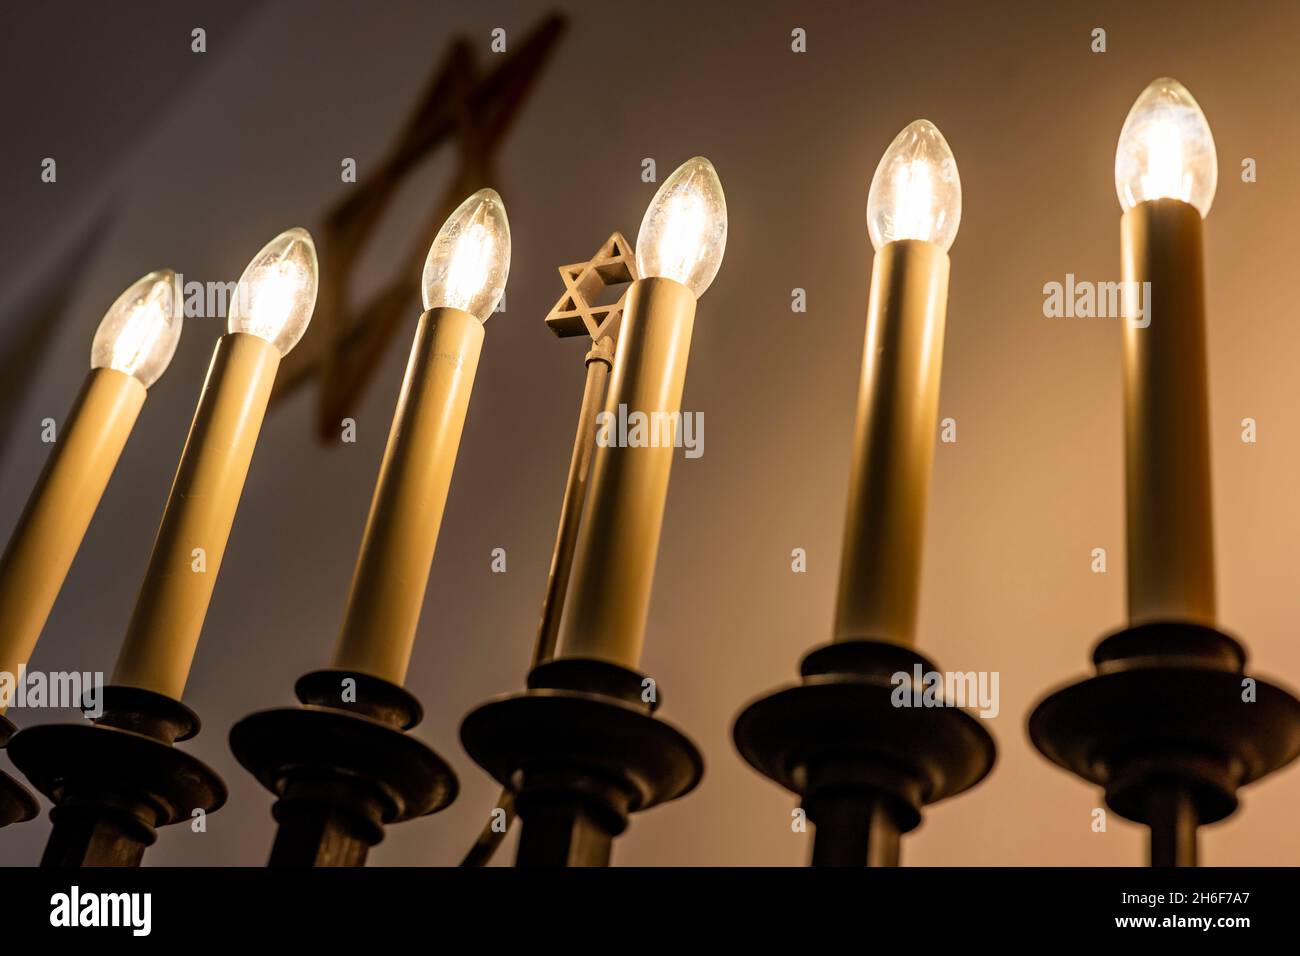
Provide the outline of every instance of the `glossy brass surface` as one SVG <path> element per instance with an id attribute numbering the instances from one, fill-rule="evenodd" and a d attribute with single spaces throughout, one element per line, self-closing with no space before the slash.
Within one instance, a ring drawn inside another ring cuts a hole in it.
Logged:
<path id="1" fill-rule="evenodd" d="M 937 244 L 904 240 L 888 244 L 877 253 L 873 270 L 856 425 L 834 632 L 834 640 L 886 640 L 911 646 L 915 640 L 924 522 L 936 435 L 950 258 Z"/>
<path id="2" fill-rule="evenodd" d="M 1128 610 L 1131 625 L 1164 620 L 1184 620 L 1214 626 L 1216 617 L 1202 235 L 1202 219 L 1196 207 L 1173 198 L 1144 202 L 1125 213 L 1121 223 L 1123 280 L 1143 298 L 1127 297 L 1123 332 L 1126 484 Z M 1146 316 L 1137 313 L 1145 300 Z M 1142 291 L 1149 282 L 1149 297 Z"/>

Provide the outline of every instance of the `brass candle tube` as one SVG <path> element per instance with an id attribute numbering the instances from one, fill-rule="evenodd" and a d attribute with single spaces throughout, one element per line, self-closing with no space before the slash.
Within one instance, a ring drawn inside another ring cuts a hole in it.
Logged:
<path id="1" fill-rule="evenodd" d="M 484 326 L 473 314 L 445 306 L 428 311 L 420 319 L 375 490 L 332 667 L 367 673 L 400 685 L 405 679 L 484 337 Z"/>
<path id="2" fill-rule="evenodd" d="M 594 455 L 590 485 L 557 657 L 561 658 L 593 658 L 635 670 L 640 662 L 674 449 L 670 434 L 658 434 L 658 440 L 639 447 L 598 446 Z M 670 278 L 652 277 L 638 280 L 630 288 L 605 406 L 607 417 L 640 412 L 647 416 L 648 428 L 654 431 L 656 422 L 678 421 L 696 305 L 691 289 Z"/>
<path id="3" fill-rule="evenodd" d="M 74 558 L 146 398 L 146 388 L 136 377 L 112 368 L 92 369 L 73 407 L 0 562 L 0 672 L 17 675 L 19 668 L 28 662 Z M 4 713 L 8 702 L 0 699 L 0 714 Z"/>
<path id="4" fill-rule="evenodd" d="M 225 335 L 218 341 L 161 522 L 146 574 L 113 675 L 114 684 L 143 688 L 178 700 L 182 696 L 281 357 L 274 344 L 254 334 L 238 332 Z"/>
<path id="5" fill-rule="evenodd" d="M 1202 216 L 1195 206 L 1177 199 L 1165 198 L 1143 202 L 1124 213 L 1121 223 L 1122 275 L 1127 293 L 1123 336 L 1127 544 L 1127 591 L 1130 622 L 1135 625 L 1162 620 L 1185 620 L 1213 627 L 1216 619 L 1203 257 Z"/>
<path id="6" fill-rule="evenodd" d="M 854 445 L 834 633 L 835 640 L 884 640 L 914 645 L 919 592 L 924 521 L 935 445 L 950 258 L 940 246 L 920 240 L 900 240 L 886 245 L 877 253 L 873 269 Z"/>

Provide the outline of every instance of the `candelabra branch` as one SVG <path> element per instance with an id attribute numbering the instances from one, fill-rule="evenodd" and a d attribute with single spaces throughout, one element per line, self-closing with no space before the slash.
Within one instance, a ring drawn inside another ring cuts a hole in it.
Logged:
<path id="1" fill-rule="evenodd" d="M 1300 701 L 1287 690 L 1245 674 L 1246 652 L 1236 640 L 1212 628 L 1186 622 L 1157 622 L 1124 629 L 1103 639 L 1093 652 L 1095 675 L 1052 693 L 1038 704 L 1029 719 L 1030 740 L 1048 759 L 1077 776 L 1104 789 L 1107 806 L 1123 817 L 1151 828 L 1150 862 L 1152 866 L 1196 866 L 1198 827 L 1227 818 L 1238 806 L 1237 790 L 1285 766 L 1300 755 Z"/>
<path id="2" fill-rule="evenodd" d="M 50 724 L 19 731 L 8 745 L 10 756 L 35 787 L 55 804 L 50 814 L 53 825 L 41 864 L 48 867 L 133 867 L 141 864 L 145 850 L 157 840 L 157 828 L 193 819 L 197 813 L 210 814 L 223 806 L 228 792 L 220 778 L 202 762 L 173 745 L 198 734 L 200 719 L 180 701 L 139 687 L 111 686 L 102 689 L 102 713 L 92 725 Z"/>
<path id="3" fill-rule="evenodd" d="M 516 819 L 517 813 L 513 795 L 508 789 L 502 788 L 495 807 L 503 813 L 499 823 L 496 819 L 490 819 L 484 826 L 475 842 L 467 852 L 460 865 L 464 867 L 476 867 L 488 865 Z"/>

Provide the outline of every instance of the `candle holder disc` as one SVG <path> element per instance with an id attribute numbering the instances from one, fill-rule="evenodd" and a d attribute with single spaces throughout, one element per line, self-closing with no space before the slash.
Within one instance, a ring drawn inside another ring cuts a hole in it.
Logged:
<path id="1" fill-rule="evenodd" d="M 695 745 L 678 730 L 653 715 L 659 704 L 657 692 L 646 701 L 647 679 L 630 669 L 595 659 L 561 658 L 535 666 L 528 676 L 528 691 L 487 702 L 470 713 L 461 724 L 461 740 L 468 754 L 501 784 L 513 792 L 523 826 L 517 860 L 519 866 L 609 866 L 613 839 L 626 829 L 630 815 L 686 795 L 703 776 L 703 759 Z"/>
<path id="2" fill-rule="evenodd" d="M 979 719 L 954 706 L 899 706 L 894 699 L 902 689 L 894 675 L 935 672 L 933 664 L 907 646 L 888 642 L 853 640 L 824 645 L 811 651 L 801 663 L 802 682 L 776 691 L 751 703 L 737 718 L 732 732 L 739 752 L 756 770 L 800 796 L 805 811 L 816 827 L 812 864 L 816 866 L 898 866 L 900 835 L 920 826 L 923 808 L 976 786 L 991 770 L 997 749 Z"/>
<path id="3" fill-rule="evenodd" d="M 450 805 L 458 793 L 458 779 L 443 759 L 429 747 L 406 732 L 422 720 L 422 709 L 417 699 L 402 687 L 372 675 L 341 669 L 328 669 L 305 674 L 294 686 L 302 707 L 261 711 L 244 718 L 231 729 L 230 746 L 239 762 L 278 798 L 272 812 L 279 825 L 269 864 L 274 867 L 363 866 L 370 848 L 383 840 L 387 826 L 435 813 Z"/>
<path id="4" fill-rule="evenodd" d="M 1092 653 L 1096 675 L 1055 691 L 1039 703 L 1029 718 L 1029 734 L 1036 748 L 1056 765 L 1104 789 L 1106 802 L 1120 816 L 1152 828 L 1152 866 L 1196 864 L 1196 828 L 1226 818 L 1238 808 L 1237 790 L 1287 765 L 1300 754 L 1300 701 L 1285 689 L 1245 675 L 1246 651 L 1236 640 L 1210 627 L 1182 622 L 1157 622 L 1126 628 L 1103 639 Z"/>
<path id="5" fill-rule="evenodd" d="M 55 804 L 50 815 L 53 827 L 40 865 L 50 867 L 139 867 L 146 848 L 156 841 L 158 828 L 192 820 L 196 811 L 212 813 L 224 806 L 228 791 L 219 776 L 200 760 L 172 745 L 196 736 L 201 726 L 197 715 L 180 701 L 142 688 L 114 685 L 102 689 L 102 714 L 91 724 L 51 724 L 27 728 L 14 736 L 7 749 L 13 761 L 35 787 Z"/>

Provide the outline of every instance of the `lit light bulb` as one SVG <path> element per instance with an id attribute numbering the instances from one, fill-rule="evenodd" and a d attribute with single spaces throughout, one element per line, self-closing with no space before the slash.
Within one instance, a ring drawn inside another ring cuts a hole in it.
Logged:
<path id="1" fill-rule="evenodd" d="M 919 119 L 912 122 L 897 135 L 883 155 L 873 177 L 869 192 L 867 214 L 870 240 L 877 251 L 890 242 L 909 239 L 933 242 L 947 252 L 955 240 L 961 217 L 961 186 L 955 159 L 941 132 L 929 120 Z"/>
<path id="2" fill-rule="evenodd" d="M 1115 160 L 1115 180 L 1118 199 L 1126 211 L 1145 201 L 1163 198 L 1179 199 L 1196 207 L 1203 218 L 1208 214 L 1217 188 L 1217 155 L 1210 127 L 1197 102 L 1182 84 L 1172 78 L 1159 78 L 1148 85 L 1131 108 L 1120 133 Z"/>
<path id="3" fill-rule="evenodd" d="M 443 224 L 429 250 L 422 275 L 423 299 L 426 311 L 437 307 L 453 307 L 474 315 L 484 323 L 496 308 L 504 292 L 509 271 L 511 248 L 509 224 L 501 198 L 495 190 L 486 187 L 469 196 Z"/>
<path id="4" fill-rule="evenodd" d="M 316 251 L 311 235 L 304 228 L 296 227 L 282 233 L 265 245 L 249 263 L 240 278 L 228 314 L 228 331 L 251 333 L 273 344 L 282 356 L 287 355 L 302 337 L 312 317 L 318 289 L 318 267 Z"/>
<path id="5" fill-rule="evenodd" d="M 636 247 L 638 269 L 641 277 L 663 277 L 673 279 L 687 286 L 697 298 L 707 290 L 718 272 L 725 251 L 728 225 L 725 197 L 716 171 L 708 159 L 697 156 L 684 163 L 665 180 L 648 206 L 641 224 Z"/>
<path id="6" fill-rule="evenodd" d="M 92 344 L 91 368 L 112 368 L 135 377 L 148 389 L 167 368 L 177 347 L 182 328 L 182 315 L 175 298 L 175 272 L 166 269 L 149 273 L 131 285 L 118 297 L 100 322 Z"/>

